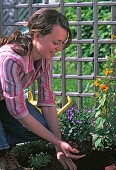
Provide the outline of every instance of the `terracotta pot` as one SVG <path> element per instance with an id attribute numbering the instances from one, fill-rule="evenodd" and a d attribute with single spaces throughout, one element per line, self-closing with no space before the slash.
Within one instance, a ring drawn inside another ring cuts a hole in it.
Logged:
<path id="1" fill-rule="evenodd" d="M 116 170 L 116 165 L 114 164 L 111 165 L 106 167 L 105 166 L 105 170 Z"/>

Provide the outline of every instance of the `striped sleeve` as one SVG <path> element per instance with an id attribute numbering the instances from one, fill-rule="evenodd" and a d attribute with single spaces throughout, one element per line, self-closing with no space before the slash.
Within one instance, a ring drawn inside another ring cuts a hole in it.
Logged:
<path id="1" fill-rule="evenodd" d="M 38 104 L 36 105 L 41 106 L 54 106 L 56 105 L 55 101 L 55 97 L 56 98 L 54 93 L 52 89 L 52 75 L 53 67 L 53 63 L 52 59 L 48 64 L 46 60 L 43 60 L 43 65 L 42 63 L 43 71 L 39 79 L 38 80 Z"/>
<path id="2" fill-rule="evenodd" d="M 1 81 L 3 92 L 3 94 L 5 98 L 7 107 L 12 116 L 13 116 L 17 119 L 19 119 L 25 117 L 28 113 L 28 112 L 25 101 L 23 93 L 23 89 L 21 81 L 19 76 L 19 72 L 21 68 L 20 62 L 17 62 L 9 57 L 6 57 L 2 63 L 2 67 L 1 71 L 2 71 L 1 77 Z"/>

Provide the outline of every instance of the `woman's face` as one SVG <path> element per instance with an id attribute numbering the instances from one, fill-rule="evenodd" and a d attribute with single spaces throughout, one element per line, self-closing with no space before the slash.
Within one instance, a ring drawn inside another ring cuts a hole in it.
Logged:
<path id="1" fill-rule="evenodd" d="M 33 44 L 33 48 L 32 53 L 34 61 L 38 60 L 39 59 L 44 58 L 48 60 L 50 60 L 54 57 L 57 52 L 62 50 L 63 43 L 66 41 L 68 33 L 67 30 L 66 30 L 60 26 L 59 25 L 55 25 L 52 30 L 52 33 L 43 36 L 43 35 L 34 34 Z"/>

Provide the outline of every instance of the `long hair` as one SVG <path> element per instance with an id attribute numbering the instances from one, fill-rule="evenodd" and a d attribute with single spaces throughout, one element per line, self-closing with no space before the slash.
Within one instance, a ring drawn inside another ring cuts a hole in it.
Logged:
<path id="1" fill-rule="evenodd" d="M 32 42 L 34 33 L 40 34 L 42 35 L 46 35 L 52 33 L 52 30 L 55 25 L 59 25 L 60 26 L 66 30 L 67 30 L 68 34 L 68 38 L 63 47 L 64 49 L 68 47 L 70 44 L 72 40 L 72 35 L 71 30 L 70 30 L 68 21 L 65 15 L 60 12 L 57 11 L 57 10 L 50 8 L 41 8 L 41 9 L 35 12 L 29 19 L 29 20 L 25 26 L 29 28 L 29 30 L 28 35 L 24 35 L 23 36 L 22 31 L 17 31 L 13 32 L 11 36 L 8 39 L 6 36 L 6 39 L 2 38 L 0 38 L 0 47 L 6 43 L 9 44 L 14 44 L 12 48 L 16 53 L 22 56 L 24 56 L 30 53 L 33 47 L 33 46 Z"/>
<path id="2" fill-rule="evenodd" d="M 1 37 L 0 40 L 0 47 L 1 47 L 7 43 L 8 37 Z"/>

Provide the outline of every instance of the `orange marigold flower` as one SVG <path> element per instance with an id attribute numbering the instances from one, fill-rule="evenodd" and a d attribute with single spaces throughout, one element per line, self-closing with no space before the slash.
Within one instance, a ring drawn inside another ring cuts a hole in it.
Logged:
<path id="1" fill-rule="evenodd" d="M 108 89 L 108 85 L 107 87 L 104 83 L 102 86 L 101 84 L 101 88 L 100 86 L 101 91 L 107 91 Z"/>
<path id="2" fill-rule="evenodd" d="M 104 71 L 106 75 L 110 74 L 114 71 L 110 71 L 106 70 Z"/>
<path id="3" fill-rule="evenodd" d="M 97 86 L 101 83 L 97 80 L 94 82 L 95 86 Z"/>
<path id="4" fill-rule="evenodd" d="M 111 37 L 111 42 L 115 37 L 114 33 Z"/>

